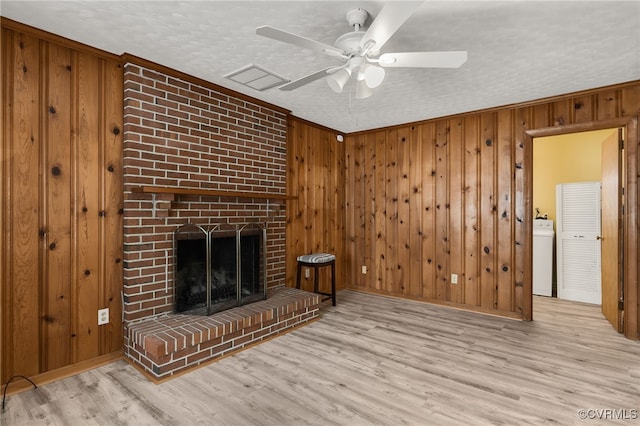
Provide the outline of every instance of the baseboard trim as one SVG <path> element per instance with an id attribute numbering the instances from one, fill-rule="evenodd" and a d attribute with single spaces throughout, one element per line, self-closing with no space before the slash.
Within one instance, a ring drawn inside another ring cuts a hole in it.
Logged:
<path id="1" fill-rule="evenodd" d="M 36 385 L 40 386 L 96 368 L 116 361 L 124 358 L 122 350 L 103 355 L 91 359 L 66 366 L 30 377 L 29 377 Z M 19 378 L 11 382 L 7 389 L 7 395 L 12 395 L 34 388 L 26 379 Z"/>

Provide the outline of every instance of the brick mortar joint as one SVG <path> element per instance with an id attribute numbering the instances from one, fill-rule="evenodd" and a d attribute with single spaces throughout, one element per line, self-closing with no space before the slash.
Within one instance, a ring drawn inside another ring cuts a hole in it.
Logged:
<path id="1" fill-rule="evenodd" d="M 146 334 L 142 331 L 129 330 L 129 337 L 137 343 L 144 350 L 147 357 L 150 357 L 147 348 L 156 344 L 165 350 L 157 355 L 162 358 L 176 352 L 194 347 L 198 347 L 203 343 L 214 340 L 224 335 L 218 336 L 215 334 L 210 338 L 205 340 L 206 336 L 202 335 L 202 339 L 199 343 L 194 343 L 193 335 L 200 334 L 189 331 L 184 331 L 184 343 L 184 347 L 179 347 L 175 337 L 169 336 L 173 342 L 174 350 L 170 353 L 168 349 L 169 345 L 169 341 L 156 335 L 179 329 L 185 325 L 180 323 L 175 327 L 168 327 Z M 292 316 L 286 313 L 286 318 L 274 318 L 277 322 L 266 325 L 262 325 L 268 321 L 263 321 L 259 329 L 244 333 L 243 331 L 253 326 L 240 327 L 231 334 L 241 332 L 239 335 L 221 343 L 233 342 L 237 339 L 244 338 L 248 336 L 253 336 L 250 341 L 254 340 L 253 335 L 263 330 L 269 330 L 279 325 L 284 325 L 284 327 L 276 329 L 272 333 L 288 328 L 299 322 L 308 322 L 311 317 L 318 316 L 319 312 L 319 306 L 312 310 L 306 310 L 298 312 Z M 154 354 L 153 358 L 157 358 Z"/>

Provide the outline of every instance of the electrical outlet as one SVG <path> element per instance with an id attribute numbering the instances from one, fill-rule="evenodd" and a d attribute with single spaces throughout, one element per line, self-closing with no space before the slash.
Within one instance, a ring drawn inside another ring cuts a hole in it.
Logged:
<path id="1" fill-rule="evenodd" d="M 362 265 L 361 269 L 361 273 L 363 274 L 367 274 L 368 270 L 366 265 Z"/>
<path id="2" fill-rule="evenodd" d="M 306 279 L 310 278 L 310 268 L 305 268 L 304 275 Z"/>
<path id="3" fill-rule="evenodd" d="M 109 322 L 109 308 L 106 308 L 98 310 L 98 325 L 102 325 L 110 323 Z"/>
<path id="4" fill-rule="evenodd" d="M 457 284 L 458 282 L 458 275 L 456 274 L 451 274 L 451 283 L 453 284 Z"/>

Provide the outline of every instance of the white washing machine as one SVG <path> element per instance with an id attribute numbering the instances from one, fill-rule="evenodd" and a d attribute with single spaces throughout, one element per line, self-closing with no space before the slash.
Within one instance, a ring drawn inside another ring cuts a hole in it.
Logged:
<path id="1" fill-rule="evenodd" d="M 533 222 L 533 295 L 552 296 L 553 266 L 554 234 L 553 220 L 535 219 Z"/>

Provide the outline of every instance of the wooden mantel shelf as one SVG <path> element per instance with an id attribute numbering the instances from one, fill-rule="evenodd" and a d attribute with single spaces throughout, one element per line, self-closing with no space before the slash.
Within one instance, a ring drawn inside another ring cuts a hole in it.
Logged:
<path id="1" fill-rule="evenodd" d="M 268 199 L 290 200 L 298 198 L 296 196 L 258 192 L 231 191 L 190 188 L 163 187 L 159 186 L 138 186 L 131 189 L 132 192 L 137 193 L 163 194 L 184 195 L 191 195 L 225 197 L 251 198 Z"/>

